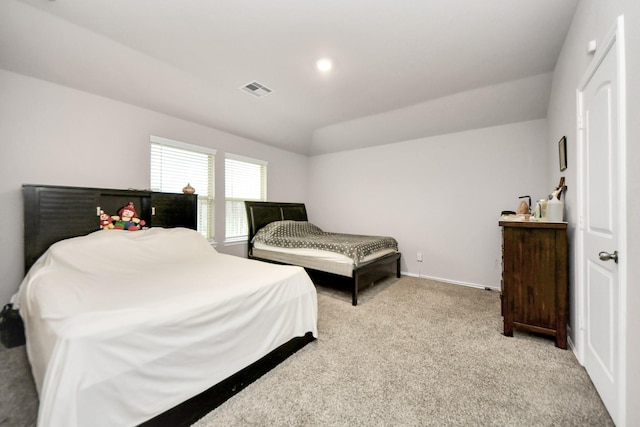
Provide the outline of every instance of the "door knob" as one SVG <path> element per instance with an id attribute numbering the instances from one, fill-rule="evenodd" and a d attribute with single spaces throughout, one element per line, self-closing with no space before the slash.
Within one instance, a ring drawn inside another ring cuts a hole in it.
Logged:
<path id="1" fill-rule="evenodd" d="M 599 252 L 599 259 L 603 261 L 614 260 L 615 263 L 618 263 L 618 253 L 619 252 L 615 251 L 611 254 L 604 251 L 600 251 L 602 252 Z"/>

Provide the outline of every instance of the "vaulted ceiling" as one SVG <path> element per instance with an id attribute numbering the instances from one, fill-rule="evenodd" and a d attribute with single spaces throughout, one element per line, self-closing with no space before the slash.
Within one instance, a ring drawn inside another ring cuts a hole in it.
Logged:
<path id="1" fill-rule="evenodd" d="M 0 68 L 61 84 L 178 117 L 291 151 L 309 155 L 366 147 L 445 133 L 546 117 L 551 75 L 579 0 L 268 0 L 3 0 L 0 16 Z M 260 98 L 239 89 L 254 80 L 273 91 Z M 316 68 L 316 61 L 323 57 L 332 59 L 333 69 L 323 73 Z"/>

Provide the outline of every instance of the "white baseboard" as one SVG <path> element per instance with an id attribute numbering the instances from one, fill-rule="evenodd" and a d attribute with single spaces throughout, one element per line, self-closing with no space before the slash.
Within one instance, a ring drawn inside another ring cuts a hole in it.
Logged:
<path id="1" fill-rule="evenodd" d="M 421 278 L 447 283 L 464 286 L 482 289 L 488 289 L 494 291 L 501 291 L 500 287 L 488 286 L 467 282 L 459 281 L 436 277 L 416 274 L 407 272 L 401 272 L 401 275 L 405 275 L 407 276 Z"/>
<path id="2" fill-rule="evenodd" d="M 577 347 L 574 342 L 572 338 L 572 329 L 571 325 L 567 325 L 567 343 L 569 348 L 574 354 L 577 360 L 581 366 L 584 366 L 584 361 L 581 354 L 579 354 Z"/>

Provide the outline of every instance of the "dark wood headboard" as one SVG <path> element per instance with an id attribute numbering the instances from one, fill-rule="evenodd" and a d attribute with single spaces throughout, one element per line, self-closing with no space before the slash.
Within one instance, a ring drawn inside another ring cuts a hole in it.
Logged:
<path id="1" fill-rule="evenodd" d="M 140 219 L 145 221 L 147 227 L 174 227 L 197 228 L 197 195 L 153 192 L 142 190 L 128 190 L 40 185 L 23 185 L 24 215 L 25 274 L 37 259 L 54 243 L 60 240 L 85 235 L 100 229 L 99 222 L 100 209 L 111 215 L 117 215 L 118 210 L 132 201 Z"/>
<path id="2" fill-rule="evenodd" d="M 247 214 L 249 232 L 248 247 L 248 254 L 251 255 L 252 244 L 251 242 L 256 233 L 259 229 L 272 222 L 285 220 L 308 221 L 305 205 L 303 203 L 267 202 L 245 201 L 245 206 Z"/>

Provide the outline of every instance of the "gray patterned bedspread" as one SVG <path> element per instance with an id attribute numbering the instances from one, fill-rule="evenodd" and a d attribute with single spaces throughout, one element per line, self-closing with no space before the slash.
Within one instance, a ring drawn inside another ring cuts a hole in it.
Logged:
<path id="1" fill-rule="evenodd" d="M 397 251 L 398 245 L 394 238 L 381 236 L 370 236 L 325 232 L 315 225 L 305 221 L 292 221 L 288 220 L 273 222 L 260 229 L 252 239 L 252 243 L 260 242 L 267 245 L 285 248 L 306 248 L 322 250 L 340 253 L 353 259 L 355 263 L 359 263 L 367 256 L 384 249 L 392 249 Z"/>

